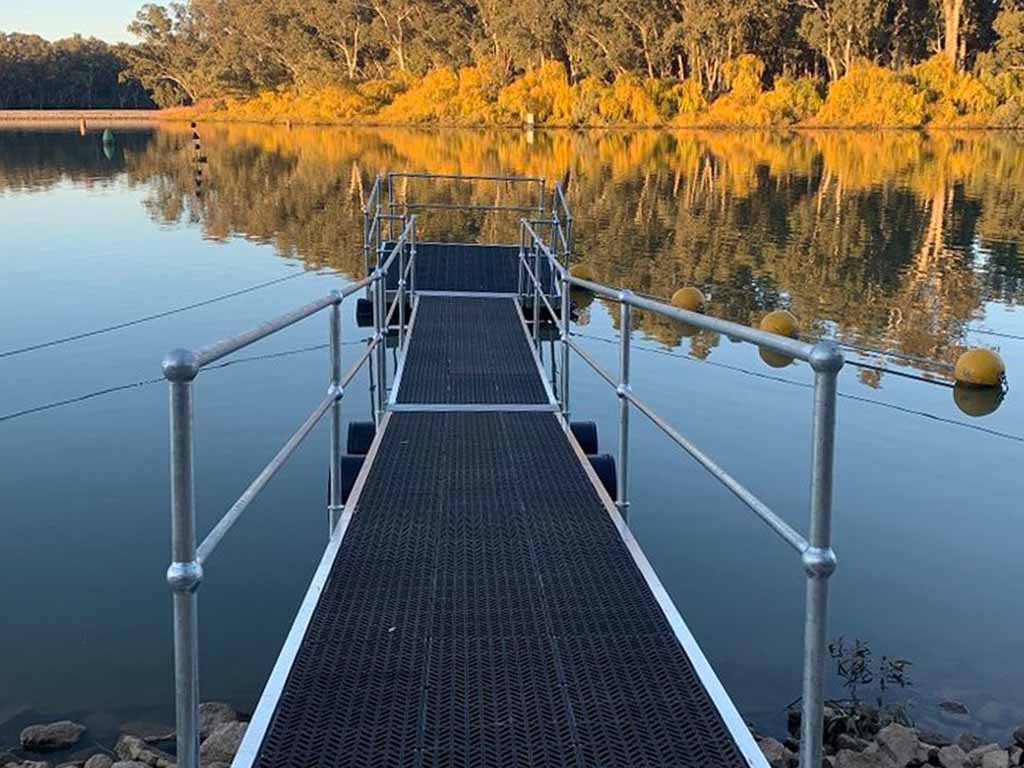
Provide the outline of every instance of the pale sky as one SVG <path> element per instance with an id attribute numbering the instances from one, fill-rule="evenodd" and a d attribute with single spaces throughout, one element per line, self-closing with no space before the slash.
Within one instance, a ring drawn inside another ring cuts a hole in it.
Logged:
<path id="1" fill-rule="evenodd" d="M 0 0 L 0 31 L 34 33 L 51 40 L 70 36 L 77 33 L 113 42 L 134 40 L 125 30 L 136 12 L 147 0 Z"/>

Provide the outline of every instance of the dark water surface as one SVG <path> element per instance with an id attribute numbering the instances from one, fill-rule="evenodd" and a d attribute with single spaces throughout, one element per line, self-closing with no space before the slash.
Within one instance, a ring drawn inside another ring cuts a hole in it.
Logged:
<path id="1" fill-rule="evenodd" d="M 914 685 L 890 698 L 914 700 L 911 713 L 920 723 L 955 734 L 966 727 L 1000 738 L 1024 717 L 1024 575 L 1021 465 L 1024 460 L 1024 318 L 1016 308 L 1024 291 L 1024 136 L 1008 134 L 553 133 L 203 128 L 204 192 L 196 197 L 190 133 L 177 128 L 123 133 L 106 153 L 97 133 L 0 130 L 0 617 L 0 742 L 11 742 L 19 724 L 42 715 L 88 714 L 98 734 L 127 718 L 169 720 L 172 712 L 171 612 L 164 574 L 169 555 L 167 403 L 158 363 L 169 347 L 200 345 L 251 326 L 362 274 L 360 207 L 375 173 L 389 168 L 451 173 L 530 173 L 565 182 L 576 217 L 577 251 L 599 280 L 662 296 L 687 283 L 705 289 L 715 315 L 750 324 L 775 307 L 791 308 L 807 333 L 895 354 L 849 353 L 851 360 L 927 378 L 929 382 L 849 365 L 840 378 L 835 517 L 836 552 L 831 635 L 864 638 L 876 653 L 910 658 Z M 764 727 L 778 727 L 782 709 L 799 695 L 803 606 L 800 564 L 745 508 L 637 414 L 633 421 L 631 524 L 656 569 L 743 713 Z M 635 390 L 800 530 L 806 529 L 811 378 L 806 366 L 771 367 L 750 347 L 641 316 L 633 356 Z M 322 424 L 231 533 L 208 566 L 200 600 L 202 697 L 253 707 L 325 543 L 326 426 Z M 247 360 L 203 375 L 197 386 L 197 498 L 202 531 L 206 532 L 322 396 L 327 378 L 326 342 L 326 318 L 317 317 L 239 355 Z M 1011 389 L 1000 404 L 954 394 L 946 370 L 964 346 L 996 347 L 1006 361 Z M 615 397 L 578 361 L 573 368 L 575 417 L 596 419 L 605 449 L 615 446 Z M 511 221 L 493 216 L 429 217 L 424 235 L 464 240 L 514 238 Z M 3 353 L 292 276 L 249 293 L 110 333 L 20 354 Z M 576 330 L 597 359 L 615 369 L 617 321 L 599 300 L 586 306 Z M 359 377 L 345 400 L 346 419 L 367 419 L 366 377 Z M 942 721 L 936 703 L 954 697 L 971 707 L 970 719 Z M 136 384 L 120 391 L 33 413 L 11 414 L 95 391 Z M 508 202 L 511 190 L 477 189 L 474 203 Z M 360 339 L 350 307 L 345 311 L 346 339 Z M 252 360 L 253 355 L 294 351 L 285 358 Z"/>

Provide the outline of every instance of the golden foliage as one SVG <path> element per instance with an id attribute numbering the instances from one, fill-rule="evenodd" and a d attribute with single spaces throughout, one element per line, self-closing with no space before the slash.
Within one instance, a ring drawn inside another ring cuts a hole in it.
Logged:
<path id="1" fill-rule="evenodd" d="M 866 61 L 858 61 L 852 65 L 846 75 L 831 84 L 825 103 L 812 122 L 818 125 L 849 127 L 916 127 L 923 124 L 926 115 L 924 94 L 917 91 L 909 80 L 898 73 Z"/>
<path id="2" fill-rule="evenodd" d="M 198 117 L 226 121 L 409 125 L 424 124 L 490 126 L 532 123 L 552 127 L 586 126 L 777 127 L 968 127 L 1024 125 L 1024 76 L 1016 72 L 958 72 L 941 54 L 899 73 L 862 60 L 855 63 L 844 76 L 832 83 L 823 101 L 821 80 L 778 76 L 770 90 L 763 88 L 764 62 L 746 53 L 727 63 L 723 75 L 729 89 L 710 102 L 699 80 L 643 79 L 631 73 L 621 73 L 609 84 L 591 76 L 571 84 L 562 63 L 550 60 L 506 83 L 498 63 L 488 58 L 463 69 L 437 68 L 418 78 L 406 75 L 357 83 L 346 82 L 296 91 L 267 91 L 253 98 L 206 102 L 184 114 L 179 110 L 166 116 L 173 119 Z"/>

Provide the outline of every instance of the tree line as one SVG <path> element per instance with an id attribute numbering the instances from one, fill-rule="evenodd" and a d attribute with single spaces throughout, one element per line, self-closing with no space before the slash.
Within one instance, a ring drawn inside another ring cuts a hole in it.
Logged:
<path id="1" fill-rule="evenodd" d="M 138 79 L 126 75 L 131 47 L 125 44 L 111 45 L 97 39 L 78 36 L 51 42 L 35 34 L 0 33 L 0 109 L 51 109 L 74 108 L 100 109 L 121 108 L 151 108 L 154 104 L 145 87 Z"/>
<path id="2" fill-rule="evenodd" d="M 323 111 L 342 118 L 377 112 L 433 72 L 453 73 L 473 87 L 441 78 L 420 100 L 445 100 L 456 90 L 469 101 L 497 105 L 502 90 L 543 69 L 545 77 L 522 84 L 505 100 L 522 111 L 537 112 L 535 91 L 550 87 L 553 73 L 576 91 L 548 94 L 547 100 L 583 102 L 560 110 L 565 122 L 585 123 L 608 100 L 606 122 L 665 122 L 666 115 L 698 111 L 741 86 L 735 107 L 742 114 L 757 91 L 784 83 L 780 100 L 796 121 L 817 111 L 829 85 L 868 65 L 898 74 L 927 61 L 941 61 L 945 71 L 919 73 L 914 88 L 944 89 L 964 103 L 988 104 L 973 81 L 952 79 L 982 73 L 1003 78 L 982 86 L 1000 106 L 1014 97 L 1013 116 L 1024 115 L 1024 2 L 1024 0 L 730 0 L 426 0 L 185 0 L 164 5 L 144 4 L 128 27 L 139 42 L 114 46 L 80 37 L 50 43 L 34 35 L 0 35 L 0 107 L 143 106 L 148 98 L 160 106 L 192 105 L 204 100 L 245 99 L 270 93 L 308 93 L 335 88 L 335 103 L 311 116 L 318 120 Z M 626 86 L 642 83 L 658 115 L 636 102 L 643 96 Z M 905 96 L 894 86 L 885 98 L 897 103 Z M 620 81 L 626 84 L 616 95 L 601 90 Z M 472 116 L 480 105 L 470 103 L 457 110 Z M 867 69 L 860 81 L 875 82 L 876 72 Z M 857 81 L 846 90 L 859 94 L 863 85 Z M 259 104 L 256 113 L 274 105 Z"/>
<path id="3" fill-rule="evenodd" d="M 389 78 L 396 74 L 419 76 L 438 67 L 460 68 L 486 61 L 505 83 L 546 61 L 560 61 L 570 84 L 591 77 L 608 83 L 624 72 L 650 79 L 695 81 L 710 100 L 729 88 L 729 62 L 746 53 L 763 61 L 766 84 L 780 76 L 811 76 L 828 82 L 841 78 L 861 59 L 896 70 L 941 53 L 958 72 L 982 66 L 1024 69 L 1024 2 L 1020 0 L 732 0 L 727 4 L 716 0 L 191 0 L 179 4 L 143 6 L 130 28 L 142 41 L 132 52 L 131 73 L 145 83 L 160 104 L 187 104 L 205 97 L 244 94 L 282 87 L 303 88 L 337 82 Z"/>

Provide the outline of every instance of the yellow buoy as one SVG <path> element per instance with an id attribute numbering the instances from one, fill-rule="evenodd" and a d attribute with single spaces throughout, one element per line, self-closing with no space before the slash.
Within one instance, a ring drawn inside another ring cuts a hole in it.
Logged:
<path id="1" fill-rule="evenodd" d="M 703 310 L 706 300 L 704 294 L 698 289 L 694 287 L 685 287 L 676 291 L 671 298 L 671 304 L 678 308 L 693 312 L 699 312 Z"/>
<path id="2" fill-rule="evenodd" d="M 1001 387 L 981 387 L 963 384 L 956 384 L 953 389 L 953 400 L 957 407 L 965 414 L 974 417 L 979 417 L 991 414 L 998 409 L 1002 402 L 1004 393 Z"/>
<path id="3" fill-rule="evenodd" d="M 996 387 L 1001 386 L 1005 373 L 1005 366 L 1000 356 L 992 350 L 981 348 L 974 348 L 962 354 L 956 361 L 954 372 L 956 383 L 980 387 Z"/>
<path id="4" fill-rule="evenodd" d="M 570 274 L 574 277 L 576 277 L 582 280 L 593 281 L 594 277 L 593 273 L 589 265 L 582 263 L 580 264 L 576 264 L 570 267 Z"/>
<path id="5" fill-rule="evenodd" d="M 760 325 L 761 330 L 783 336 L 793 338 L 797 338 L 799 333 L 799 326 L 797 318 L 792 314 L 785 310 L 776 310 L 769 313 L 761 320 Z"/>

